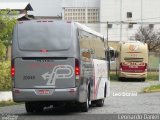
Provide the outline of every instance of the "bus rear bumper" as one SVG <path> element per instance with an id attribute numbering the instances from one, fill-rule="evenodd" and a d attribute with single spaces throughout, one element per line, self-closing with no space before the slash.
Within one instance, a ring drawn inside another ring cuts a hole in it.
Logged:
<path id="1" fill-rule="evenodd" d="M 119 77 L 128 78 L 147 78 L 147 72 L 141 73 L 133 73 L 125 72 L 121 72 L 119 76 Z"/>
<path id="2" fill-rule="evenodd" d="M 13 88 L 13 93 L 12 91 L 13 96 L 13 100 L 16 102 L 20 102 L 33 101 L 78 101 L 78 89 L 76 88 L 59 89 L 23 89 Z"/>

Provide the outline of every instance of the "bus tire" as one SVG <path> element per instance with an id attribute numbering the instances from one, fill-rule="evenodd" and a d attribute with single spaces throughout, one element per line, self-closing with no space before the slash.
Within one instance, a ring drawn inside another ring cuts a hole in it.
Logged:
<path id="1" fill-rule="evenodd" d="M 107 94 L 107 88 L 105 83 L 104 94 L 104 98 L 106 98 Z"/>
<path id="2" fill-rule="evenodd" d="M 32 103 L 30 102 L 25 102 L 25 106 L 26 110 L 27 113 L 31 113 L 34 112 L 34 108 Z"/>
<path id="3" fill-rule="evenodd" d="M 87 101 L 83 103 L 81 103 L 81 107 L 80 105 L 81 108 L 81 111 L 84 112 L 88 112 L 89 106 L 89 101 L 87 97 Z"/>
<path id="4" fill-rule="evenodd" d="M 87 91 L 88 93 L 87 94 L 87 98 L 86 102 L 82 103 L 80 103 L 80 108 L 82 112 L 88 112 L 89 106 L 89 100 L 90 102 L 89 98 L 90 94 L 89 95 L 89 90 Z"/>
<path id="5" fill-rule="evenodd" d="M 27 113 L 38 112 L 38 113 L 43 111 L 43 106 L 39 106 L 38 104 L 34 104 L 33 102 L 25 102 L 25 106 Z"/>
<path id="6" fill-rule="evenodd" d="M 99 107 L 103 107 L 104 105 L 104 99 L 101 99 L 96 101 L 96 106 Z"/>
<path id="7" fill-rule="evenodd" d="M 39 113 L 42 112 L 43 112 L 43 107 L 41 106 L 36 106 L 35 110 L 34 108 L 35 112 Z"/>
<path id="8" fill-rule="evenodd" d="M 145 82 L 145 78 L 141 78 L 141 82 Z"/>
<path id="9" fill-rule="evenodd" d="M 120 81 L 123 81 L 123 78 L 122 77 L 118 77 L 119 82 Z"/>

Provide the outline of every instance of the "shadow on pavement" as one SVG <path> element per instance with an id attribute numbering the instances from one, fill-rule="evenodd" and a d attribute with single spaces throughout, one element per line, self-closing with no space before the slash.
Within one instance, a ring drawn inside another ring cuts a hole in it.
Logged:
<path id="1" fill-rule="evenodd" d="M 118 81 L 122 82 L 146 82 L 142 79 L 130 78 L 124 78 Z"/>
<path id="2" fill-rule="evenodd" d="M 28 113 L 27 112 L 23 114 L 19 115 L 22 116 L 45 116 L 46 115 L 47 116 L 56 115 L 54 116 L 58 115 L 56 116 L 63 115 L 65 116 L 70 115 L 76 115 L 80 113 L 85 114 L 85 112 L 81 112 L 80 108 L 78 106 L 74 105 L 72 106 L 67 106 L 55 107 L 51 106 L 49 107 L 45 107 L 43 111 L 42 112 L 38 112 Z M 90 106 L 89 110 L 96 108 L 97 107 L 93 105 L 91 106 Z"/>

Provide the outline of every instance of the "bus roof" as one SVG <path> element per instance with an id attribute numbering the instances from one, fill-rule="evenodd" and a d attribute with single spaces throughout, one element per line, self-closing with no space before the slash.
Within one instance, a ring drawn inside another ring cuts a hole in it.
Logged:
<path id="1" fill-rule="evenodd" d="M 147 44 L 140 41 L 124 41 L 119 43 L 122 43 L 120 44 L 130 43 L 134 43 L 143 44 Z"/>
<path id="2" fill-rule="evenodd" d="M 78 28 L 91 34 L 95 35 L 99 37 L 103 38 L 105 37 L 101 34 L 93 30 L 88 27 L 77 22 L 74 23 L 78 26 Z"/>

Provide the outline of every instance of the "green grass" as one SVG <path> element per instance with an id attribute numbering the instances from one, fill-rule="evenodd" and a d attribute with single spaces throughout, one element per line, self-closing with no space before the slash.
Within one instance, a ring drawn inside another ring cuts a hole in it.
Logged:
<path id="1" fill-rule="evenodd" d="M 148 72 L 147 76 L 147 80 L 150 81 L 157 81 L 159 78 L 159 73 L 157 72 Z"/>
<path id="2" fill-rule="evenodd" d="M 160 84 L 156 85 L 152 85 L 149 87 L 145 87 L 143 91 L 146 92 L 160 92 Z"/>
<path id="3" fill-rule="evenodd" d="M 14 105 L 19 104 L 12 101 L 13 100 L 9 100 L 7 101 L 0 101 L 0 107 L 11 106 L 9 105 Z"/>
<path id="4" fill-rule="evenodd" d="M 149 69 L 158 69 L 159 65 L 159 56 L 155 56 L 155 55 L 150 53 L 149 58 L 149 62 L 148 66 L 149 64 Z"/>
<path id="5" fill-rule="evenodd" d="M 113 81 L 118 81 L 118 79 L 115 72 L 110 72 L 110 80 Z"/>

